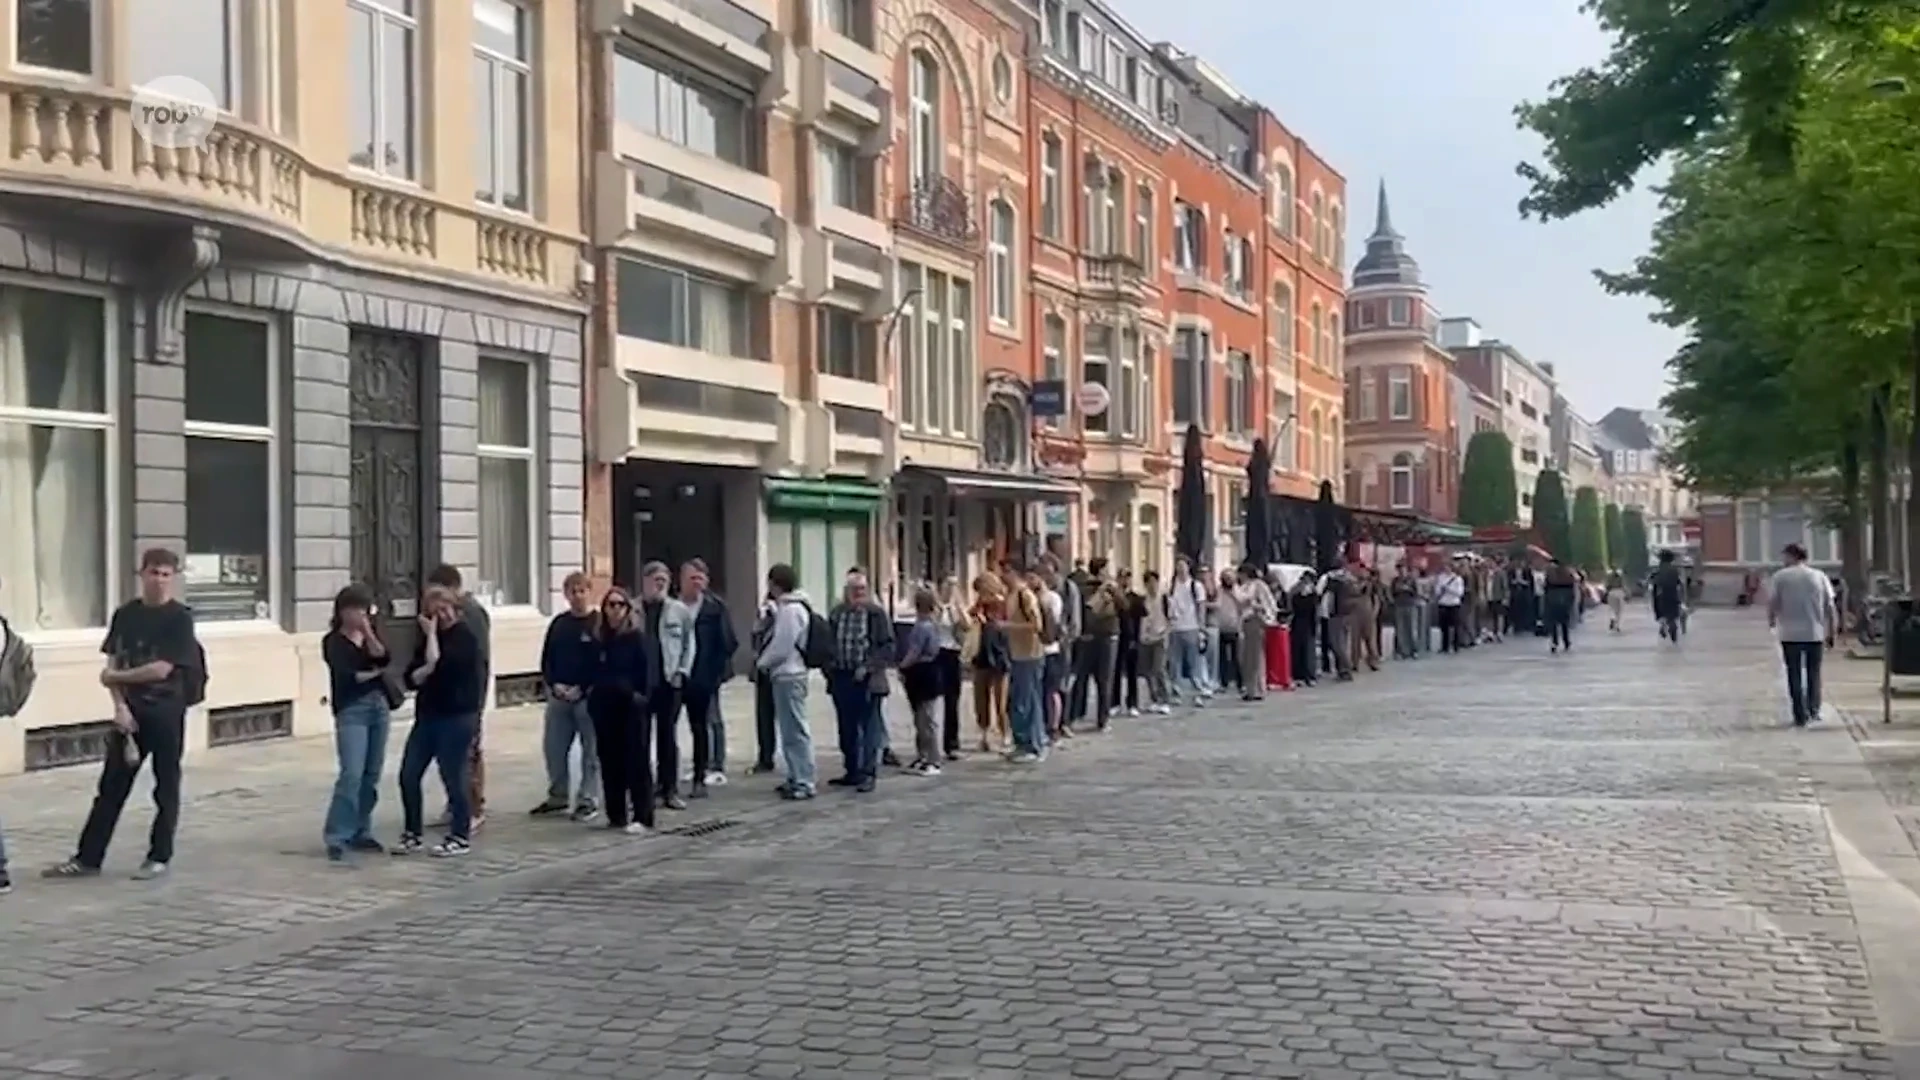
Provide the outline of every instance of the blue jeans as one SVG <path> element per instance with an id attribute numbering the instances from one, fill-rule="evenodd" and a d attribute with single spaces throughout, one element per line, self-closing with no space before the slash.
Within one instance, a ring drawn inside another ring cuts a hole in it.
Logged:
<path id="1" fill-rule="evenodd" d="M 856 783 L 876 779 L 879 759 L 884 745 L 884 721 L 880 700 L 872 691 L 869 681 L 853 672 L 836 670 L 829 674 L 829 687 L 835 709 L 840 748 L 844 761 L 846 779 Z"/>
<path id="2" fill-rule="evenodd" d="M 580 748 L 581 769 L 578 789 L 580 806 L 592 806 L 596 800 L 595 793 L 600 785 L 600 770 L 596 729 L 588 713 L 585 694 L 578 700 L 569 702 L 551 698 L 546 703 L 543 721 L 543 750 L 549 786 L 548 801 L 566 806 L 572 805 L 573 790 L 570 763 L 571 752 L 577 738 Z"/>
<path id="3" fill-rule="evenodd" d="M 1016 660 L 1012 663 L 1009 685 L 1009 724 L 1016 749 L 1021 752 L 1039 754 L 1046 750 L 1047 742 L 1042 685 L 1044 659 Z"/>
<path id="4" fill-rule="evenodd" d="M 1201 630 L 1183 630 L 1171 632 L 1169 639 L 1169 661 L 1171 669 L 1171 681 L 1177 693 L 1182 681 L 1187 683 L 1196 698 L 1206 693 L 1209 687 L 1203 656 L 1200 648 Z"/>
<path id="5" fill-rule="evenodd" d="M 726 729 L 720 706 L 720 694 L 717 688 L 713 695 L 708 712 L 709 764 L 710 771 L 724 774 L 726 763 Z"/>
<path id="6" fill-rule="evenodd" d="M 4 827 L 0 825 L 0 876 L 5 876 L 8 867 L 4 833 Z"/>
<path id="7" fill-rule="evenodd" d="M 436 764 L 447 793 L 451 836 L 466 840 L 471 834 L 471 804 L 467 767 L 479 724 L 478 715 L 437 715 L 418 714 L 405 744 L 398 778 L 404 818 L 404 833 L 417 837 L 423 832 L 422 780 L 430 764 Z"/>
<path id="8" fill-rule="evenodd" d="M 798 794 L 812 793 L 816 787 L 815 759 L 807 716 L 807 705 L 810 675 L 804 673 L 795 675 L 761 676 L 769 682 L 780 754 L 785 764 L 788 786 Z"/>
<path id="9" fill-rule="evenodd" d="M 323 827 L 323 839 L 328 848 L 345 848 L 350 842 L 370 837 L 372 814 L 378 800 L 378 784 L 382 774 L 390 727 L 390 711 L 383 693 L 377 690 L 349 703 L 335 717 L 338 772 Z"/>

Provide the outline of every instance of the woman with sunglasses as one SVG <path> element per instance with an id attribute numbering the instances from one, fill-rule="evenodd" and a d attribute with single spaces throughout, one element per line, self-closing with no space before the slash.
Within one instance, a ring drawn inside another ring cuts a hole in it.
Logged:
<path id="1" fill-rule="evenodd" d="M 655 681 L 654 662 L 644 639 L 643 625 L 626 590 L 615 586 L 604 595 L 593 630 L 598 659 L 593 682 L 587 689 L 587 710 L 595 729 L 608 827 L 638 835 L 650 832 L 655 824 L 654 784 L 649 759 L 650 748 L 648 712 L 645 704 Z"/>

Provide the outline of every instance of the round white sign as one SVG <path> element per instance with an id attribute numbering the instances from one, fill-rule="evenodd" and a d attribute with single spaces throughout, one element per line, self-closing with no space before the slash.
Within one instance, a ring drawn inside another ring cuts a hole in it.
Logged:
<path id="1" fill-rule="evenodd" d="M 135 90 L 132 96 L 132 121 L 136 132 L 152 145 L 174 149 L 203 147 L 215 125 L 219 107 L 213 92 L 203 84 L 187 76 L 167 75 L 152 80 Z"/>
<path id="2" fill-rule="evenodd" d="M 1081 413 L 1086 416 L 1099 416 L 1107 410 L 1111 403 L 1110 393 L 1104 385 L 1089 382 L 1081 385 L 1076 392 L 1076 402 Z"/>

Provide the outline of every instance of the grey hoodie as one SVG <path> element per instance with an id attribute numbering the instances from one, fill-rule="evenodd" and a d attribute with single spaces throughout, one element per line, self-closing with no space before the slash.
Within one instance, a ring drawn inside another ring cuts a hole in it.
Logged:
<path id="1" fill-rule="evenodd" d="M 804 651 L 811 618 L 810 602 L 803 591 L 796 590 L 781 597 L 775 604 L 766 642 L 756 660 L 756 669 L 774 677 L 804 677 L 807 672 Z"/>

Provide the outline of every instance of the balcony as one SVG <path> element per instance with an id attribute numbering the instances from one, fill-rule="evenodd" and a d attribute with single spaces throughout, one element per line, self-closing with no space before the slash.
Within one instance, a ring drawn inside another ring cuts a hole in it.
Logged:
<path id="1" fill-rule="evenodd" d="M 690 52 L 694 60 L 717 67 L 764 77 L 775 73 L 782 44 L 773 30 L 773 0 L 595 0 L 593 27 L 601 34 L 621 33 L 679 52 Z"/>
<path id="2" fill-rule="evenodd" d="M 802 231 L 802 296 L 809 303 L 817 302 L 836 289 L 851 289 L 867 295 L 867 314 L 875 318 L 890 312 L 895 300 L 895 273 L 892 252 L 892 238 L 883 222 L 837 205 L 825 205 L 816 210 L 817 225 Z"/>
<path id="3" fill-rule="evenodd" d="M 0 181 L 16 192 L 57 195 L 72 193 L 105 202 L 177 212 L 208 224 L 256 226 L 268 231 L 302 230 L 307 212 L 305 186 L 307 166 L 297 152 L 267 133 L 222 116 L 200 146 L 173 148 L 154 145 L 135 133 L 129 92 L 10 77 L 0 78 L 7 109 L 4 158 L 0 158 Z"/>
<path id="4" fill-rule="evenodd" d="M 977 254 L 981 245 L 981 236 L 970 194 L 957 182 L 945 176 L 916 181 L 908 192 L 901 196 L 894 223 L 896 228 L 969 255 Z"/>
<path id="5" fill-rule="evenodd" d="M 786 404 L 778 393 L 756 388 L 724 385 L 650 373 L 633 373 L 611 368 L 596 372 L 594 416 L 594 450 L 597 460 L 611 464 L 636 454 L 676 454 L 679 447 L 694 443 L 703 449 L 703 460 L 745 467 L 761 467 L 764 456 L 780 443 L 786 420 Z"/>
<path id="6" fill-rule="evenodd" d="M 658 237 L 669 242 L 697 246 L 757 268 L 764 286 L 775 289 L 787 281 L 787 226 L 779 211 L 780 188 L 769 178 L 676 149 L 667 161 L 645 160 L 604 151 L 598 156 L 594 172 L 594 243 L 607 247 L 646 247 L 635 243 L 637 235 Z"/>
<path id="7" fill-rule="evenodd" d="M 1114 301 L 1135 302 L 1145 298 L 1146 274 L 1144 268 L 1130 256 L 1118 252 L 1098 255 L 1083 255 L 1081 261 L 1081 271 L 1086 293 Z"/>
<path id="8" fill-rule="evenodd" d="M 821 50 L 803 47 L 799 50 L 800 96 L 800 120 L 803 125 L 834 128 L 857 143 L 863 156 L 877 156 L 887 148 L 891 137 L 891 95 L 884 80 Z"/>

